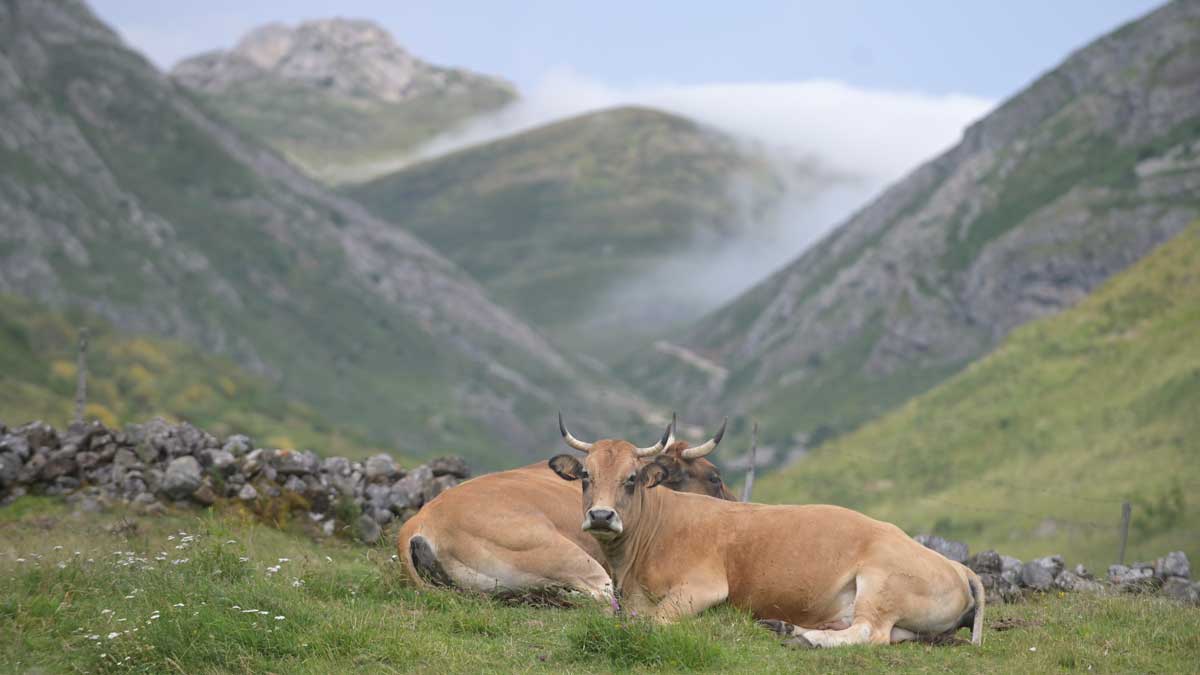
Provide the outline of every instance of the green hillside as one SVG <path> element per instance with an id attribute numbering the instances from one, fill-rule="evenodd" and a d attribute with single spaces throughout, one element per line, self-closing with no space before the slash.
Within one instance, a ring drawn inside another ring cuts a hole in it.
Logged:
<path id="1" fill-rule="evenodd" d="M 693 320 L 710 307 L 703 298 L 674 299 L 665 288 L 614 304 L 608 295 L 701 239 L 711 241 L 714 248 L 746 231 L 750 223 L 767 215 L 786 187 L 768 161 L 747 151 L 730 138 L 690 120 L 651 109 L 628 107 L 591 113 L 437 158 L 346 190 L 346 194 L 388 220 L 402 225 L 465 268 L 498 300 L 562 342 L 604 354 L 629 348 L 631 340 L 664 330 L 664 322 Z M 813 185 L 825 179 L 814 170 L 806 177 Z"/>
<path id="2" fill-rule="evenodd" d="M 669 338 L 673 348 L 644 350 L 623 364 L 619 372 L 652 399 L 673 401 L 690 419 L 732 414 L 761 420 L 765 443 L 786 456 L 848 432 L 924 392 L 992 350 L 1014 327 L 1065 310 L 1200 216 L 1200 23 L 1200 2 L 1172 2 L 1083 47 L 967 129 L 959 143 L 895 183 L 791 263 L 732 302 Z"/>
<path id="3" fill-rule="evenodd" d="M 1200 225 L 1199 221 L 1106 284 L 1072 310 L 1020 327 L 994 352 L 950 380 L 854 433 L 831 442 L 788 468 L 759 481 L 755 497 L 768 502 L 836 502 L 897 523 L 911 533 L 930 532 L 968 541 L 974 551 L 989 547 L 1020 557 L 1058 553 L 1099 566 L 1115 561 L 1122 500 L 1134 504 L 1128 559 L 1148 559 L 1178 548 L 1200 559 L 1200 346 Z"/>
<path id="4" fill-rule="evenodd" d="M 313 449 L 325 455 L 363 457 L 374 451 L 366 435 L 347 422 L 330 423 L 308 406 L 285 398 L 263 381 L 246 374 L 230 361 L 205 354 L 181 342 L 122 334 L 105 323 L 78 313 L 59 314 L 48 312 L 25 300 L 0 295 L 0 420 L 14 426 L 37 418 L 63 428 L 73 413 L 76 378 L 77 329 L 85 325 L 89 328 L 87 419 L 96 419 L 112 428 L 143 422 L 157 415 L 191 422 L 220 437 L 243 432 L 265 446 Z"/>

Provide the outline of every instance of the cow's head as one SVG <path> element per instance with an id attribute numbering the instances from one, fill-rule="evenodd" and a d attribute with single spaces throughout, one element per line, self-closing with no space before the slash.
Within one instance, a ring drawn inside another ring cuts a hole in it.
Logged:
<path id="1" fill-rule="evenodd" d="M 689 473 L 693 470 L 710 484 L 712 473 L 704 472 L 705 464 L 715 473 L 715 467 L 702 458 L 716 448 L 724 432 L 725 424 L 714 438 L 699 446 L 685 449 L 673 443 L 671 424 L 656 444 L 639 448 L 626 441 L 610 439 L 587 443 L 574 438 L 563 425 L 560 414 L 560 430 L 566 443 L 573 448 L 588 453 L 582 460 L 570 455 L 557 455 L 549 461 L 550 467 L 564 480 L 580 480 L 582 484 L 584 515 L 582 528 L 601 540 L 615 539 L 624 532 L 628 523 L 636 522 L 640 516 L 643 492 L 673 479 L 678 487 L 685 488 L 694 480 Z M 728 489 L 721 483 L 719 489 L 688 490 L 728 498 Z M 660 454 L 670 445 L 677 452 L 664 458 Z"/>

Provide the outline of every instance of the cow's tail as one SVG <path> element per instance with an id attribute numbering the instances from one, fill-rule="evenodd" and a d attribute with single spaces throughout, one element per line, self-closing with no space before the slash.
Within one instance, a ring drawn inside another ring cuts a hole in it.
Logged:
<path id="1" fill-rule="evenodd" d="M 968 580 L 975 603 L 971 637 L 971 643 L 977 646 L 982 646 L 983 634 L 983 622 L 985 610 L 986 598 L 986 593 L 982 583 L 978 575 L 973 571 L 968 568 Z"/>
<path id="2" fill-rule="evenodd" d="M 409 519 L 400 530 L 397 540 L 398 555 L 402 562 L 407 580 L 414 585 L 420 587 L 428 587 L 429 585 L 419 570 L 414 559 L 414 554 L 419 550 L 424 553 L 423 549 L 428 548 L 428 543 L 424 537 L 416 534 L 418 522 L 416 517 Z"/>

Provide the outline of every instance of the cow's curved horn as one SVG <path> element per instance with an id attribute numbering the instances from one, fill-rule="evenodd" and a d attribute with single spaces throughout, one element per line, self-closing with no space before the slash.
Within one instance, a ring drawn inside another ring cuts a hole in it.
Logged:
<path id="1" fill-rule="evenodd" d="M 593 443 L 585 442 L 579 440 L 569 433 L 564 424 L 561 412 L 559 410 L 559 422 L 560 432 L 566 444 L 570 447 L 579 451 L 588 452 L 592 449 Z"/>
<path id="2" fill-rule="evenodd" d="M 639 457 L 648 457 L 656 455 L 663 451 L 673 439 L 673 431 L 675 424 L 675 415 L 673 412 L 672 420 L 668 425 L 662 436 L 656 444 L 652 446 L 640 448 L 635 448 L 635 455 Z"/>
<path id="3" fill-rule="evenodd" d="M 706 456 L 715 449 L 722 439 L 726 429 L 728 419 L 725 418 L 719 430 L 713 438 L 698 446 L 685 449 L 681 452 L 681 456 L 686 459 L 694 459 Z"/>

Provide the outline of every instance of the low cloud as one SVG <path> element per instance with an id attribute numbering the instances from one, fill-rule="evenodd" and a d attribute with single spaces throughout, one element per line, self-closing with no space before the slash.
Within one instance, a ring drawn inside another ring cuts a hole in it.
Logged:
<path id="1" fill-rule="evenodd" d="M 417 152 L 420 159 L 435 156 L 584 113 L 620 105 L 641 105 L 683 115 L 729 134 L 772 159 L 783 176 L 795 174 L 796 167 L 806 167 L 774 213 L 758 223 L 747 217 L 733 229 L 744 234 L 736 240 L 681 242 L 677 251 L 639 277 L 627 279 L 598 302 L 590 314 L 595 317 L 644 311 L 646 320 L 687 321 L 730 300 L 794 258 L 896 179 L 959 140 L 963 129 L 994 106 L 992 101 L 965 95 L 937 95 L 865 89 L 833 81 L 651 85 L 623 88 L 607 86 L 564 68 L 550 73 L 518 102 L 501 111 L 434 140 Z"/>

